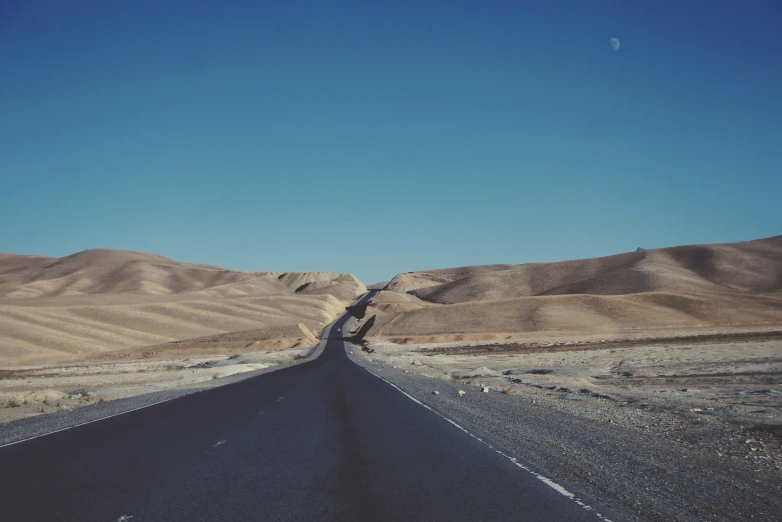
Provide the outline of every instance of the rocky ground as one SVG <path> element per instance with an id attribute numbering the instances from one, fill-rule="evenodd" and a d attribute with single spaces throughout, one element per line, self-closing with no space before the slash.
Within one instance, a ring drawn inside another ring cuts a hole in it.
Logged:
<path id="1" fill-rule="evenodd" d="M 678 336 L 634 342 L 566 341 L 494 344 L 464 343 L 453 345 L 401 345 L 372 340 L 365 351 L 354 350 L 359 362 L 478 435 L 510 451 L 543 473 L 619 510 L 633 520 L 779 520 L 782 516 L 782 345 L 779 333 L 763 332 L 758 335 L 745 333 L 733 336 Z"/>
<path id="2" fill-rule="evenodd" d="M 0 370 L 0 422 L 7 422 L 47 413 L 72 410 L 80 407 L 166 390 L 185 388 L 230 376 L 275 367 L 305 357 L 312 349 L 308 348 L 276 351 L 253 352 L 240 354 L 125 361 L 48 366 L 35 366 Z"/>

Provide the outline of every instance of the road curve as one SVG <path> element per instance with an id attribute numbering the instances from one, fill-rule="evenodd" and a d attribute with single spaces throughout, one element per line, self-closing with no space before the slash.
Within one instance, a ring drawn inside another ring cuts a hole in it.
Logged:
<path id="1" fill-rule="evenodd" d="M 551 481 L 520 468 L 510 459 L 348 359 L 342 340 L 330 339 L 319 358 L 292 367 L 0 448 L 0 521 L 118 521 L 319 520 L 554 520 L 559 521 L 606 520 L 568 497 Z M 343 316 L 332 326 L 338 336 L 349 316 Z"/>

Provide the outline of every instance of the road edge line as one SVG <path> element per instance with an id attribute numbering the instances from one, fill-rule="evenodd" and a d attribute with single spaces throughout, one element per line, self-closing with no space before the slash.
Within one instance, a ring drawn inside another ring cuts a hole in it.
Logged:
<path id="1" fill-rule="evenodd" d="M 601 520 L 608 522 L 612 522 L 610 519 L 597 512 L 592 506 L 581 500 L 574 494 L 556 482 L 538 473 L 521 463 L 517 459 L 496 448 L 487 441 L 474 434 L 456 422 L 439 412 L 405 391 L 395 384 L 349 357 L 352 362 L 372 375 L 385 382 L 407 397 L 414 402 L 427 409 L 495 452 L 499 455 L 505 458 L 514 464 L 519 468 L 526 471 L 558 493 L 568 498 L 585 510 L 591 512 Z"/>
<path id="2" fill-rule="evenodd" d="M 204 389 L 194 390 L 192 392 L 148 404 L 95 419 L 76 424 L 4 444 L 0 444 L 0 449 L 64 431 L 129 413 L 188 396 L 198 393 L 209 391 L 222 386 L 235 384 L 243 381 L 249 379 L 308 362 L 317 359 L 323 352 L 331 334 L 331 330 L 336 322 L 340 320 L 345 314 L 345 313 L 339 315 L 336 319 L 322 330 L 320 342 L 315 346 L 310 354 L 306 357 L 288 364 L 270 368 L 266 368 L 258 371 L 268 370 L 261 374 L 257 375 L 249 375 L 242 379 L 228 383 L 220 384 Z M 360 296 L 351 303 L 359 302 L 373 291 L 368 291 Z"/>

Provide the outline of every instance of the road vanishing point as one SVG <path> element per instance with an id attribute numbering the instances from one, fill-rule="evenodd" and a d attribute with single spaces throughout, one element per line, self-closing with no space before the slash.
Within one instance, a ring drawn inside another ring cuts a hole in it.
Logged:
<path id="1" fill-rule="evenodd" d="M 347 313 L 331 326 L 332 337 L 318 357 L 296 365 L 0 448 L 0 520 L 10 522 L 38 521 L 169 522 L 177 521 L 314 520 L 365 521 L 405 520 L 570 521 L 607 520 L 551 478 L 540 475 L 521 464 L 521 457 L 507 454 L 351 360 L 346 351 L 354 348 L 338 337 L 350 317 Z M 370 301 L 374 291 L 363 295 L 359 304 Z"/>

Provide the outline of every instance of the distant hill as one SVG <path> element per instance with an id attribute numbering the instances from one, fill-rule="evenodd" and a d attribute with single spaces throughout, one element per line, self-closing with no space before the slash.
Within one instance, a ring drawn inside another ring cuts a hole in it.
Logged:
<path id="1" fill-rule="evenodd" d="M 770 238 L 739 243 L 685 246 L 638 251 L 605 257 L 550 263 L 537 263 L 517 265 L 490 265 L 426 271 L 398 275 L 389 282 L 385 289 L 401 292 L 407 292 L 429 302 L 447 304 L 535 296 L 575 294 L 616 295 L 650 292 L 695 292 L 768 293 L 782 291 L 782 235 Z"/>
<path id="2" fill-rule="evenodd" d="M 146 253 L 100 249 L 89 250 L 61 258 L 0 254 L 0 364 L 48 363 L 79 358 L 102 353 L 140 356 L 151 351 L 137 348 L 153 346 L 156 354 L 211 350 L 217 353 L 237 349 L 237 341 L 223 335 L 232 332 L 244 332 L 237 338 L 247 339 L 247 351 L 312 345 L 316 333 L 343 311 L 345 304 L 367 290 L 353 275 L 328 272 L 256 272 L 229 270 L 213 266 L 178 262 L 162 256 Z M 201 341 L 166 346 L 171 342 L 197 338 Z"/>
<path id="3" fill-rule="evenodd" d="M 473 266 L 398 274 L 390 281 L 371 306 L 378 317 L 370 336 L 409 336 L 409 342 L 429 342 L 458 339 L 508 338 L 514 335 L 546 332 L 557 335 L 563 332 L 575 334 L 724 327 L 782 326 L 782 235 L 770 238 L 731 244 L 697 245 L 635 251 L 606 257 L 549 263 Z"/>
<path id="4" fill-rule="evenodd" d="M 295 272 L 285 273 L 238 271 L 208 265 L 184 263 L 154 254 L 120 250 L 94 249 L 59 258 L 5 254 L 0 253 L 0 298 L 21 298 L 84 295 L 91 294 L 141 294 L 150 295 L 193 294 L 207 296 L 278 295 L 296 293 L 334 293 L 337 297 L 349 299 L 365 290 L 363 286 L 353 275 L 328 272 Z"/>

